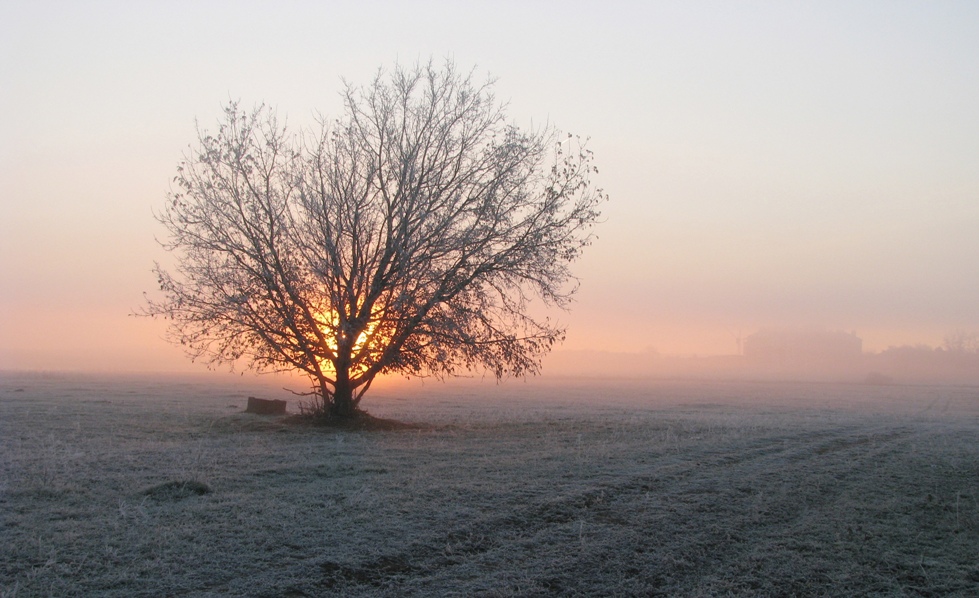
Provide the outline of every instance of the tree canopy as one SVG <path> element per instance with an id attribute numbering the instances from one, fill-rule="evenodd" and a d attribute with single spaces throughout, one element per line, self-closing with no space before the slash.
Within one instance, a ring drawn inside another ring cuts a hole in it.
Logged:
<path id="1" fill-rule="evenodd" d="M 605 193 L 592 185 L 593 155 L 577 137 L 560 135 L 551 127 L 524 130 L 507 121 L 506 106 L 494 98 L 491 81 L 480 85 L 448 63 L 380 71 L 369 86 L 345 85 L 343 115 L 314 129 L 289 130 L 267 106 L 244 110 L 232 101 L 215 133 L 198 129 L 198 144 L 181 161 L 164 209 L 156 215 L 170 235 L 161 244 L 174 255 L 174 267 L 155 266 L 163 298 L 149 300 L 146 313 L 170 319 L 169 335 L 193 357 L 217 365 L 241 362 L 259 371 L 299 370 L 311 379 L 316 408 L 322 415 L 352 415 L 375 377 L 383 373 L 445 376 L 484 368 L 497 377 L 538 373 L 542 358 L 565 334 L 551 319 L 530 315 L 529 305 L 535 297 L 548 306 L 566 308 L 578 285 L 569 267 L 589 243 Z"/>

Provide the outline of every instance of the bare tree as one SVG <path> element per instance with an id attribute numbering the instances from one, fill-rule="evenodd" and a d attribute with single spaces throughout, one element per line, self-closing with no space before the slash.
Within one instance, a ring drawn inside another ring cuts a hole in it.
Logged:
<path id="1" fill-rule="evenodd" d="M 170 234 L 163 246 L 176 256 L 172 270 L 155 265 L 164 298 L 149 301 L 145 313 L 170 319 L 170 339 L 185 346 L 191 356 L 219 366 L 243 360 L 257 371 L 298 370 L 311 377 L 315 412 L 325 416 L 352 416 L 375 377 L 382 373 L 446 376 L 483 367 L 498 377 L 537 373 L 541 358 L 565 333 L 549 319 L 530 316 L 528 306 L 535 296 L 546 305 L 566 308 L 578 284 L 568 267 L 587 246 L 605 194 L 591 185 L 592 156 L 576 136 L 560 139 L 552 128 L 522 130 L 506 121 L 505 107 L 494 99 L 491 82 L 479 85 L 450 64 L 380 72 L 369 87 L 345 86 L 343 116 L 312 131 L 289 132 L 265 106 L 246 113 L 232 102 L 215 134 L 198 129 L 199 145 L 181 163 L 165 208 L 157 217 Z"/>
<path id="2" fill-rule="evenodd" d="M 979 333 L 958 329 L 948 334 L 944 337 L 943 348 L 947 351 L 960 354 L 967 353 L 979 353 Z"/>

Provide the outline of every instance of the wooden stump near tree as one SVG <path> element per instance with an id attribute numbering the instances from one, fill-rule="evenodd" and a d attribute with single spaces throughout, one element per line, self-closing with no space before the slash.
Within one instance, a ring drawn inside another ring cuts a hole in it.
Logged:
<path id="1" fill-rule="evenodd" d="M 253 397 L 248 397 L 247 406 L 245 412 L 262 415 L 285 415 L 287 402 L 284 400 L 278 400 L 264 399 Z"/>

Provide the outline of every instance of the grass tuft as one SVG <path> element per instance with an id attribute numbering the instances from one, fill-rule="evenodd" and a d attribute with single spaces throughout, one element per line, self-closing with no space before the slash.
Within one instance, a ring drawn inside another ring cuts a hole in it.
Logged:
<path id="1" fill-rule="evenodd" d="M 195 496 L 203 495 L 212 492 L 211 488 L 207 484 L 194 480 L 175 481 L 177 480 L 162 483 L 148 488 L 141 493 L 153 499 L 164 501 L 176 501 Z"/>

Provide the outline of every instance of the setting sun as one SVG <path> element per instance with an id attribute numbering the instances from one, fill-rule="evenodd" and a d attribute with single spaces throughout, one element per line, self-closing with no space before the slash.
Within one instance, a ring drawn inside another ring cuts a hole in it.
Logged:
<path id="1" fill-rule="evenodd" d="M 350 371 L 356 375 L 366 372 L 372 363 L 370 359 L 370 351 L 366 349 L 369 341 L 379 341 L 375 337 L 375 332 L 378 327 L 378 321 L 372 320 L 367 323 L 364 330 L 360 332 L 351 347 L 351 352 L 355 359 Z M 321 323 L 319 327 L 326 339 L 326 346 L 335 357 L 343 339 L 343 332 L 339 316 L 336 312 L 328 312 L 328 315 L 317 318 Z M 335 366 L 331 358 L 323 356 L 319 360 L 321 367 L 330 372 L 336 374 Z"/>

